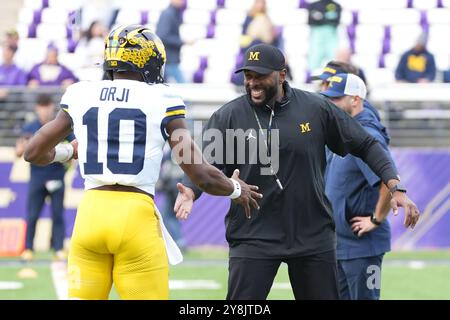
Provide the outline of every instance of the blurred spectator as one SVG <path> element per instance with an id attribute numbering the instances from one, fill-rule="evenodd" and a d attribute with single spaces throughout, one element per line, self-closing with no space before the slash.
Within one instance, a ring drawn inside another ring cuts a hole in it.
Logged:
<path id="1" fill-rule="evenodd" d="M 3 44 L 10 47 L 15 48 L 14 61 L 15 64 L 24 70 L 26 70 L 27 64 L 29 59 L 24 58 L 24 52 L 20 49 L 19 44 L 19 36 L 18 32 L 14 29 L 11 29 L 5 32 L 3 43 L 5 43 Z M 0 56 L 0 64 L 4 63 L 3 58 L 3 47 L 5 46 L 2 46 Z"/>
<path id="2" fill-rule="evenodd" d="M 352 55 L 352 51 L 350 48 L 346 47 L 347 48 L 341 48 L 336 51 L 335 60 L 336 61 L 345 63 L 350 64 L 358 69 L 357 70 L 356 76 L 357 75 L 362 79 L 366 86 L 366 89 L 368 86 L 367 81 L 364 72 L 361 68 L 354 65 L 351 60 Z"/>
<path id="3" fill-rule="evenodd" d="M 28 84 L 30 87 L 45 86 L 61 86 L 66 87 L 74 82 L 78 81 L 74 74 L 66 67 L 60 64 L 58 60 L 58 50 L 53 43 L 50 43 L 47 49 L 46 59 L 41 63 L 38 64 L 33 67 L 28 75 Z"/>
<path id="4" fill-rule="evenodd" d="M 63 243 L 65 236 L 65 225 L 63 213 L 64 209 L 63 205 L 65 188 L 64 181 L 64 177 L 66 170 L 64 164 L 56 162 L 46 166 L 41 166 L 31 165 L 30 179 L 28 184 L 27 209 L 26 249 L 21 257 L 25 260 L 31 260 L 33 257 L 33 247 L 36 228 L 36 224 L 42 211 L 46 198 L 50 197 L 51 202 L 52 222 L 52 226 L 51 247 L 54 251 L 56 259 L 65 259 L 65 254 L 63 250 Z M 28 140 L 45 124 L 54 118 L 56 107 L 50 95 L 42 94 L 37 97 L 35 108 L 37 118 L 35 121 L 28 123 L 23 127 L 21 136 L 16 143 L 16 156 L 22 157 Z M 72 142 L 75 138 L 72 134 L 65 139 Z"/>
<path id="5" fill-rule="evenodd" d="M 266 0 L 255 0 L 246 17 L 242 27 L 241 47 L 244 51 L 253 44 L 262 43 L 267 43 L 282 49 L 283 44 L 281 34 L 273 25 L 267 13 L 266 4 Z"/>
<path id="6" fill-rule="evenodd" d="M 109 29 L 111 29 L 115 23 L 116 18 L 120 7 L 121 7 L 121 3 L 119 3 L 119 0 L 82 0 L 83 2 L 81 9 L 81 29 L 84 30 L 88 29 L 91 24 L 95 21 L 99 21 L 105 26 Z"/>
<path id="7" fill-rule="evenodd" d="M 360 69 L 349 63 L 338 61 L 337 60 L 328 62 L 319 75 L 312 76 L 311 80 L 321 80 L 319 91 L 321 92 L 327 90 L 330 84 L 329 79 L 335 75 L 344 73 L 345 74 L 351 74 L 358 75 Z M 369 109 L 376 117 L 380 122 L 381 118 L 379 112 L 367 99 L 367 91 L 366 94 L 366 98 L 363 103 L 365 109 Z M 331 154 L 327 154 L 327 156 Z"/>
<path id="8" fill-rule="evenodd" d="M 179 83 L 183 83 L 186 82 L 184 77 L 180 69 L 180 51 L 184 43 L 180 36 L 180 27 L 182 23 L 182 15 L 185 5 L 185 0 L 171 0 L 169 5 L 166 9 L 162 11 L 157 24 L 156 31 L 157 34 L 165 45 L 167 60 L 165 71 L 165 79 L 169 81 L 169 82 L 174 80 Z"/>
<path id="9" fill-rule="evenodd" d="M 102 68 L 100 67 L 103 61 L 104 47 L 104 38 L 106 35 L 106 29 L 101 21 L 93 21 L 89 27 L 84 33 L 78 43 L 75 53 L 79 62 L 77 70 L 77 74 L 81 79 L 84 74 L 90 79 L 94 79 L 101 80 L 103 73 Z"/>
<path id="10" fill-rule="evenodd" d="M 337 27 L 340 23 L 341 11 L 341 7 L 337 2 L 330 0 L 321 0 L 308 4 L 308 23 L 310 26 L 310 42 L 308 58 L 308 66 L 310 71 L 314 71 L 323 66 L 325 62 L 332 60 L 338 44 L 338 38 Z"/>
<path id="11" fill-rule="evenodd" d="M 16 66 L 14 62 L 14 55 L 17 49 L 18 48 L 11 44 L 5 43 L 2 48 L 2 52 L 3 62 L 0 66 L 0 97 L 1 109 L 5 109 L 6 105 L 10 103 L 15 103 L 18 99 L 21 93 L 15 92 L 11 93 L 8 88 L 4 88 L 1 86 L 19 86 L 26 85 L 26 81 L 27 79 L 26 74 L 23 70 Z"/>
<path id="12" fill-rule="evenodd" d="M 311 77 L 311 80 L 321 80 L 320 87 L 318 91 L 322 91 L 326 90 L 329 86 L 329 78 L 337 74 L 342 73 L 349 73 L 357 75 L 358 71 L 356 67 L 349 63 L 334 60 L 328 62 L 324 68 L 320 72 L 320 73 Z"/>
<path id="13" fill-rule="evenodd" d="M 162 193 L 164 201 L 161 206 L 161 213 L 165 225 L 174 240 L 182 251 L 186 251 L 186 242 L 183 236 L 181 228 L 181 222 L 176 218 L 176 214 L 174 211 L 174 206 L 176 198 L 178 194 L 178 190 L 176 186 L 178 182 L 181 182 L 183 176 L 183 172 L 179 166 L 172 161 L 170 149 L 165 152 L 162 162 L 161 167 L 160 177 L 157 184 L 157 191 Z"/>
<path id="14" fill-rule="evenodd" d="M 400 82 L 423 83 L 431 82 L 435 79 L 436 73 L 436 68 L 434 56 L 426 48 L 428 38 L 426 33 L 422 33 L 416 42 L 415 46 L 411 49 L 405 52 L 401 57 L 395 72 L 395 79 Z"/>
<path id="15" fill-rule="evenodd" d="M 450 69 L 443 72 L 443 82 L 446 83 L 450 83 Z"/>
<path id="16" fill-rule="evenodd" d="M 265 0 L 255 0 L 246 17 L 242 27 L 242 32 L 240 42 L 240 52 L 237 58 L 236 69 L 240 68 L 242 65 L 242 61 L 245 51 L 250 47 L 257 44 L 264 43 L 272 45 L 283 51 L 284 47 L 283 39 L 279 29 L 275 27 L 267 13 L 266 2 Z M 244 78 L 243 73 L 236 74 L 233 71 L 231 82 L 242 87 Z M 290 71 L 286 61 L 286 65 L 288 70 L 288 79 L 292 79 Z"/>
<path id="17" fill-rule="evenodd" d="M 4 44 L 2 48 L 3 48 L 2 54 L 3 62 L 0 66 L 0 86 L 5 86 L 26 85 L 27 81 L 27 77 L 25 72 L 17 66 L 14 62 L 14 55 L 18 48 L 10 44 Z"/>

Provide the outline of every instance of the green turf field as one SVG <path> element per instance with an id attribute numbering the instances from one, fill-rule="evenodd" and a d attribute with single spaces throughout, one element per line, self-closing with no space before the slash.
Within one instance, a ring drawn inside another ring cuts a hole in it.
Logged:
<path id="1" fill-rule="evenodd" d="M 421 251 L 417 252 L 400 252 L 390 253 L 385 257 L 382 274 L 382 299 L 450 299 L 450 251 Z M 185 260 L 182 264 L 171 268 L 170 275 L 171 284 L 170 299 L 224 299 L 226 292 L 227 270 L 227 254 L 226 250 L 208 248 L 192 250 L 185 255 Z M 0 258 L 0 300 L 11 299 L 57 299 L 57 295 L 53 281 L 50 267 L 51 257 L 50 253 L 42 253 L 37 255 L 34 262 L 28 265 L 39 274 L 33 279 L 19 279 L 17 273 L 26 266 L 16 258 Z M 268 299 L 293 299 L 288 279 L 286 265 L 281 266 Z M 118 295 L 113 291 L 110 299 L 119 299 Z M 22 287 L 5 289 L 12 286 Z"/>

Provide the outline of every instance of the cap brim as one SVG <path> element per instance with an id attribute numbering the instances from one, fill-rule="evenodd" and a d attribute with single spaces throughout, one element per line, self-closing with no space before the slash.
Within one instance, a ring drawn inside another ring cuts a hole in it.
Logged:
<path id="1" fill-rule="evenodd" d="M 326 81 L 329 77 L 333 76 L 332 75 L 325 73 L 321 73 L 323 74 L 313 76 L 312 75 L 311 80 L 319 80 Z"/>
<path id="2" fill-rule="evenodd" d="M 254 66 L 246 66 L 236 70 L 235 73 L 238 73 L 246 70 L 251 71 L 253 71 L 257 73 L 266 75 L 271 73 L 277 70 L 274 70 L 262 67 Z"/>
<path id="3" fill-rule="evenodd" d="M 319 93 L 327 97 L 331 97 L 332 98 L 345 96 L 345 94 L 343 94 L 343 93 L 330 90 L 326 90 L 322 92 Z"/>

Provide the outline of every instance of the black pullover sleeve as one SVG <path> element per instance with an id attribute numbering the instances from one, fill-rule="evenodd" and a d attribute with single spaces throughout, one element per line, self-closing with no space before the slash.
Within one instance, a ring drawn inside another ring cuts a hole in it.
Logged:
<path id="1" fill-rule="evenodd" d="M 377 175 L 378 175 L 385 184 L 392 179 L 398 179 L 398 174 L 394 163 L 376 139 L 369 134 L 358 122 L 345 112 L 330 102 L 326 100 L 324 107 L 326 116 L 325 117 L 326 143 L 330 150 L 339 155 L 344 156 L 349 153 L 362 159 L 371 169 Z"/>

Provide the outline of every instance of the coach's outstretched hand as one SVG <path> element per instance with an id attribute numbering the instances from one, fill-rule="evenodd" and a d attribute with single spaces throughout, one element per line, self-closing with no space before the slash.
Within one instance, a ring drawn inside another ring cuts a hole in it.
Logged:
<path id="1" fill-rule="evenodd" d="M 256 199 L 260 199 L 264 196 L 257 192 L 259 186 L 251 185 L 247 184 L 239 178 L 239 169 L 235 169 L 233 174 L 231 178 L 239 182 L 241 186 L 241 196 L 233 200 L 234 202 L 239 204 L 244 207 L 247 218 L 250 219 L 251 217 L 251 207 L 255 208 L 255 209 L 259 210 L 260 208 L 256 200 Z"/>
<path id="2" fill-rule="evenodd" d="M 177 188 L 179 191 L 178 195 L 175 202 L 174 208 L 174 212 L 176 212 L 176 218 L 180 220 L 186 220 L 192 209 L 194 200 L 195 199 L 195 195 L 192 189 L 188 187 L 187 187 L 181 183 L 177 183 Z"/>
<path id="3" fill-rule="evenodd" d="M 259 210 L 260 208 L 257 202 L 257 199 L 261 199 L 263 195 L 257 192 L 259 186 L 251 185 L 247 184 L 239 178 L 239 170 L 236 169 L 233 174 L 232 178 L 239 182 L 241 189 L 241 196 L 233 200 L 234 202 L 243 206 L 244 207 L 247 218 L 251 219 L 251 212 L 252 208 Z M 186 186 L 181 183 L 177 183 L 177 187 L 179 192 L 175 202 L 174 209 L 175 214 L 176 212 L 176 219 L 183 220 L 187 219 L 192 209 L 195 198 L 195 195 L 192 189 Z"/>

